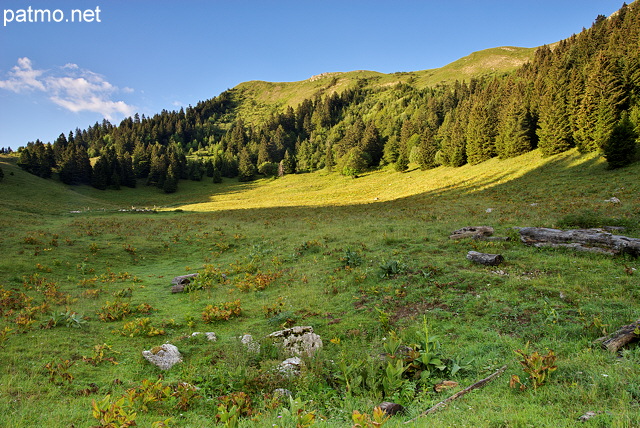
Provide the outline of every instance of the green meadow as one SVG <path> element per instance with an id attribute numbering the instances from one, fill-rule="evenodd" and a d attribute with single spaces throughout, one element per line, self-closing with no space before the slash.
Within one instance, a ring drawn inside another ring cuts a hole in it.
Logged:
<path id="1" fill-rule="evenodd" d="M 0 184 L 0 427 L 170 426 L 175 427 L 238 426 L 291 427 L 400 426 L 446 398 L 507 365 L 506 371 L 494 380 L 406 426 L 497 427 L 640 427 L 640 350 L 634 344 L 613 355 L 593 341 L 640 317 L 639 261 L 633 258 L 524 246 L 513 227 L 533 226 L 567 228 L 623 226 L 625 236 L 640 237 L 640 163 L 612 171 L 597 154 L 583 155 L 574 150 L 545 158 L 536 150 L 509 160 L 492 159 L 481 164 L 401 172 L 381 168 L 354 179 L 324 171 L 242 183 L 230 178 L 221 183 L 183 181 L 177 194 L 166 194 L 140 183 L 137 188 L 103 192 L 87 186 L 67 186 L 28 174 L 15 165 L 16 157 L 0 157 L 4 178 Z M 270 332 L 293 326 L 311 326 L 324 342 L 322 350 L 304 357 L 300 374 L 287 377 L 277 367 L 287 356 L 265 338 Z M 146 361 L 141 352 L 171 342 L 182 352 L 183 361 L 165 372 Z M 502 241 L 453 240 L 448 237 L 456 228 L 491 225 Z M 504 255 L 505 262 L 496 268 L 473 264 L 464 257 L 470 250 Z M 526 372 L 519 349 L 533 366 L 534 355 L 555 357 L 552 369 Z M 404 412 L 376 422 L 375 407 L 385 400 L 403 405 Z M 171 293 L 172 278 L 196 272 L 200 275 L 183 293 Z M 262 347 L 253 353 L 238 338 L 249 333 Z M 437 393 L 434 386 L 445 380 L 458 383 Z M 215 332 L 218 340 L 211 342 L 194 332 Z M 291 398 L 273 392 L 280 387 L 291 391 Z M 595 414 L 586 422 L 578 420 L 589 411 Z"/>

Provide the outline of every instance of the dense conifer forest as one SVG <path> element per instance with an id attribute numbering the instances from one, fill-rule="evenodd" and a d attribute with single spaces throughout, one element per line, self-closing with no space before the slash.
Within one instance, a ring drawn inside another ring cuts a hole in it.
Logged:
<path id="1" fill-rule="evenodd" d="M 370 79 L 362 78 L 340 93 L 330 90 L 339 77 L 325 76 L 327 88 L 294 107 L 276 103 L 267 109 L 268 114 L 243 115 L 251 103 L 238 88 L 231 89 L 214 98 L 178 111 L 164 111 L 151 117 L 137 115 L 125 119 L 117 126 L 106 121 L 61 135 L 52 143 L 32 142 L 20 149 L 19 166 L 43 178 L 58 177 L 65 184 L 89 184 L 99 189 L 133 187 L 142 182 L 170 193 L 176 191 L 180 179 L 219 181 L 225 177 L 248 181 L 257 177 L 306 172 L 326 168 L 354 177 L 370 168 L 391 164 L 399 171 L 406 170 L 411 161 L 426 170 L 441 165 L 454 167 L 480 163 L 493 157 L 510 158 L 538 148 L 545 155 L 553 155 L 576 147 L 582 152 L 601 152 L 613 169 L 635 161 L 640 115 L 640 6 L 634 4 L 624 6 L 610 17 L 598 16 L 591 27 L 556 44 L 537 48 L 533 59 L 513 72 L 480 76 L 470 79 L 420 88 L 410 82 L 384 86 L 372 85 Z"/>

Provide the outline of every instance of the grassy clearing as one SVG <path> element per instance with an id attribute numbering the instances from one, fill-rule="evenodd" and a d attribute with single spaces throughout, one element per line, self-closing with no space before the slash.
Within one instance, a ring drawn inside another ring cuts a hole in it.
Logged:
<path id="1" fill-rule="evenodd" d="M 289 409 L 302 408 L 301 415 L 315 414 L 316 426 L 349 426 L 354 409 L 370 415 L 375 404 L 392 399 L 408 407 L 405 415 L 392 418 L 385 426 L 397 426 L 453 393 L 508 363 L 506 374 L 415 425 L 444 426 L 575 426 L 586 411 L 597 412 L 590 426 L 639 426 L 640 385 L 638 347 L 613 356 L 590 343 L 602 334 L 638 318 L 640 296 L 636 275 L 628 275 L 628 268 L 640 269 L 638 260 L 526 247 L 514 240 L 503 242 L 451 241 L 447 235 L 462 226 L 486 224 L 495 227 L 498 235 L 512 235 L 511 226 L 554 226 L 571 223 L 576 215 L 596 223 L 624 222 L 630 236 L 639 236 L 640 166 L 609 172 L 600 159 L 571 152 L 544 160 L 536 152 L 508 161 L 492 160 L 481 165 L 404 173 L 376 171 L 354 180 L 327 173 L 304 174 L 246 184 L 228 180 L 222 184 L 181 182 L 179 192 L 168 196 L 146 187 L 103 192 L 87 187 L 69 188 L 27 175 L 2 159 L 5 178 L 0 187 L 2 221 L 0 240 L 1 319 L 0 426 L 97 426 L 91 406 L 109 394 L 114 399 L 158 377 L 175 392 L 182 381 L 198 387 L 202 399 L 193 399 L 184 411 L 178 394 L 136 407 L 139 427 L 172 418 L 171 426 L 213 426 L 223 397 L 241 390 L 251 395 L 253 414 L 239 419 L 240 426 L 294 426 L 298 422 Z M 435 369 L 425 382 L 401 381 L 394 390 L 381 357 L 395 332 L 408 345 L 423 335 L 425 320 L 430 334 L 438 336 L 440 356 L 465 368 L 452 375 Z M 265 341 L 259 354 L 250 354 L 236 338 L 249 332 L 257 340 L 286 325 L 312 325 L 325 342 L 322 352 L 307 360 L 302 375 L 287 380 L 273 370 L 284 357 Z M 526 378 L 514 351 L 528 346 L 530 351 L 555 351 L 558 368 L 545 386 L 523 391 L 508 388 L 511 374 Z M 169 341 L 184 354 L 184 362 L 164 373 L 145 361 L 140 352 Z M 170 281 L 175 275 L 210 272 L 211 283 L 189 293 L 170 294 Z M 201 318 L 205 307 L 240 300 L 241 316 L 208 324 Z M 469 249 L 503 254 L 507 261 L 497 269 L 473 265 L 464 258 Z M 458 381 L 459 388 L 435 394 L 430 386 L 444 379 Z M 274 399 L 271 391 L 280 387 L 293 391 L 296 402 Z M 189 335 L 196 331 L 214 331 L 219 339 L 214 343 Z M 51 318 L 68 311 L 79 316 L 64 322 L 51 326 Z M 120 212 L 131 207 L 157 207 L 157 213 Z M 367 379 L 345 383 L 343 368 Z M 150 335 L 134 335 L 146 317 Z M 102 361 L 96 362 L 96 346 L 107 344 Z M 604 202 L 615 195 L 621 204 Z M 107 312 L 117 320 L 102 322 Z"/>

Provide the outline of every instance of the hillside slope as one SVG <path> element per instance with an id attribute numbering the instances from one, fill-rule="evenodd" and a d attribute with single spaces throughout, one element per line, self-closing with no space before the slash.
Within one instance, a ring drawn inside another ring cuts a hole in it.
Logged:
<path id="1" fill-rule="evenodd" d="M 250 81 L 241 83 L 234 88 L 239 94 L 238 98 L 241 102 L 239 116 L 249 121 L 254 117 L 263 116 L 263 111 L 277 111 L 289 106 L 293 108 L 297 107 L 303 100 L 342 92 L 364 82 L 364 88 L 372 89 L 395 85 L 399 83 L 407 83 L 419 89 L 456 81 L 464 81 L 476 77 L 511 72 L 534 57 L 535 48 L 506 47 L 498 47 L 474 52 L 440 68 L 406 72 L 399 72 L 387 74 L 374 71 L 361 70 L 346 72 L 325 72 L 297 82 L 278 82 Z"/>

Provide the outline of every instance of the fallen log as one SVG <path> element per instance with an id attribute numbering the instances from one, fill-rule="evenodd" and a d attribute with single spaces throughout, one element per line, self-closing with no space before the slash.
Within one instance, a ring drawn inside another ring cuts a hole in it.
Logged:
<path id="1" fill-rule="evenodd" d="M 579 229 L 563 231 L 562 230 L 546 228 L 527 227 L 523 228 L 518 228 L 521 240 L 525 244 L 539 247 L 546 246 L 572 248 L 578 250 L 612 255 L 629 254 L 634 257 L 640 256 L 640 239 L 636 238 L 632 238 L 620 235 L 614 235 L 601 229 Z"/>
<path id="2" fill-rule="evenodd" d="M 186 285 L 190 283 L 192 279 L 198 276 L 198 272 L 193 274 L 189 274 L 175 277 L 171 282 L 173 285 L 171 289 L 172 293 L 178 293 L 183 291 Z"/>
<path id="3" fill-rule="evenodd" d="M 504 261 L 503 255 L 498 254 L 494 254 L 482 253 L 474 251 L 469 251 L 466 257 L 469 260 L 473 262 L 489 266 L 497 266 Z"/>
<path id="4" fill-rule="evenodd" d="M 612 334 L 596 339 L 595 343 L 599 343 L 606 349 L 615 354 L 621 348 L 632 342 L 636 341 L 640 339 L 640 335 L 636 334 L 636 331 L 640 330 L 640 320 L 638 320 L 633 323 L 622 327 Z"/>
<path id="5" fill-rule="evenodd" d="M 454 240 L 469 238 L 478 239 L 482 239 L 487 238 L 493 235 L 494 231 L 493 227 L 487 226 L 468 226 L 457 230 L 453 232 L 449 237 L 451 239 L 456 239 Z"/>
<path id="6" fill-rule="evenodd" d="M 471 391 L 482 387 L 501 374 L 506 370 L 507 366 L 506 364 L 499 369 L 495 372 L 489 376 L 477 382 L 462 390 L 442 401 L 433 406 L 414 418 L 405 422 L 404 424 L 414 423 L 418 418 L 423 417 L 438 410 L 439 408 L 444 406 L 450 402 L 466 394 Z"/>

